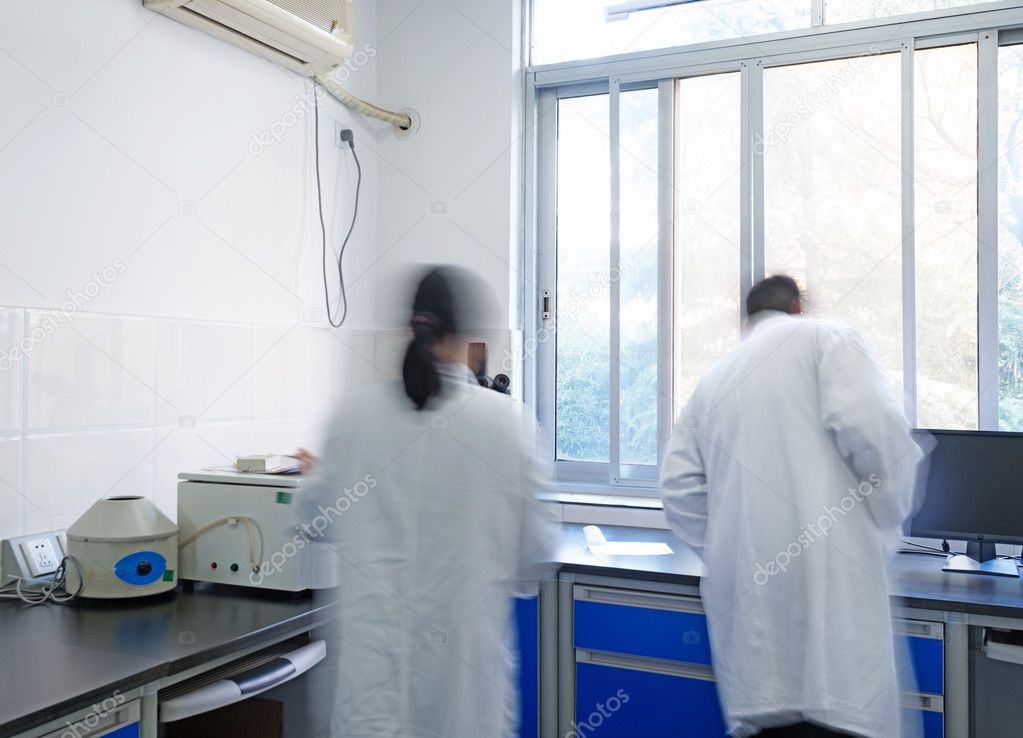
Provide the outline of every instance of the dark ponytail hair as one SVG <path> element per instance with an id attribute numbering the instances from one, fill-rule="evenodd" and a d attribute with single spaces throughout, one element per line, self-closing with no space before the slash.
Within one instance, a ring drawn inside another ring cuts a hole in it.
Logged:
<path id="1" fill-rule="evenodd" d="M 416 291 L 412 308 L 413 312 L 410 322 L 413 335 L 406 352 L 403 364 L 403 376 L 405 391 L 418 410 L 422 410 L 430 399 L 441 392 L 441 380 L 435 364 L 434 346 L 438 340 L 459 332 L 458 316 L 452 287 L 453 275 L 443 268 L 434 268 L 422 278 Z"/>

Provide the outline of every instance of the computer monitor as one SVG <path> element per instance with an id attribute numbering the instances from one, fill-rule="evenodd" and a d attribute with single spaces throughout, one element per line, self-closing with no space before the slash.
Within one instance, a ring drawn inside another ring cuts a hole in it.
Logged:
<path id="1" fill-rule="evenodd" d="M 922 506 L 910 522 L 909 533 L 914 536 L 968 541 L 966 556 L 951 556 L 944 567 L 946 571 L 969 572 L 1019 577 L 1015 561 L 996 558 L 995 543 L 1023 544 L 1023 433 L 935 430 L 918 430 L 914 433 L 925 447 L 928 438 L 933 438 L 933 447 L 917 478 L 917 494 L 923 498 Z"/>

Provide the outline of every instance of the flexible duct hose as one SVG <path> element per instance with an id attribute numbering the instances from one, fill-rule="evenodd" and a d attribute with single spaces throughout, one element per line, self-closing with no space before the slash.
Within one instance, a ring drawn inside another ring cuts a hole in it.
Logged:
<path id="1" fill-rule="evenodd" d="M 348 108 L 363 115 L 384 121 L 403 130 L 408 130 L 412 125 L 412 119 L 407 115 L 383 109 L 354 96 L 342 87 L 332 78 L 328 75 L 318 75 L 315 79 L 327 92 Z"/>

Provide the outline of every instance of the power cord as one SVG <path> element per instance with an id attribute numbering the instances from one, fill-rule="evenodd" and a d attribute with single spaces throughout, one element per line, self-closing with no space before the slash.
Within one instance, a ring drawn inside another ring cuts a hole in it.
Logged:
<path id="1" fill-rule="evenodd" d="M 9 583 L 0 588 L 0 599 L 19 600 L 30 605 L 36 605 L 52 602 L 58 604 L 64 604 L 76 598 L 80 593 L 84 584 L 84 571 L 78 561 L 72 557 L 65 556 L 53 574 L 51 580 L 42 584 L 23 587 L 24 578 L 18 577 L 14 583 Z M 76 569 L 78 576 L 78 586 L 74 592 L 69 592 L 66 587 L 67 583 L 67 568 L 70 563 Z"/>
<path id="2" fill-rule="evenodd" d="M 325 301 L 328 320 L 332 327 L 341 327 L 347 318 L 348 310 L 348 303 L 343 273 L 343 258 L 357 221 L 362 175 L 361 164 L 355 150 L 353 133 L 350 128 L 341 131 L 341 140 L 348 143 L 357 168 L 357 179 L 352 219 L 336 261 L 340 291 L 342 311 L 339 321 L 335 322 L 330 303 L 326 264 L 327 237 L 323 212 L 319 146 L 319 100 L 315 93 L 317 84 L 314 80 L 314 139 L 315 167 L 319 220 L 321 229 L 321 261 Z"/>

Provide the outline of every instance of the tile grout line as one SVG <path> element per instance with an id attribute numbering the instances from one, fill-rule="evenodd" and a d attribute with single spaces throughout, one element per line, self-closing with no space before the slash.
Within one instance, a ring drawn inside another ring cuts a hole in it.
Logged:
<path id="1" fill-rule="evenodd" d="M 30 356 L 20 363 L 18 381 L 20 385 L 19 389 L 21 405 L 20 410 L 21 421 L 20 426 L 20 458 L 19 481 L 20 495 L 19 504 L 20 508 L 19 515 L 18 535 L 26 535 L 28 512 L 28 450 L 27 445 L 28 407 L 29 402 L 28 391 L 28 363 Z M 29 313 L 27 309 L 21 308 L 21 333 L 20 340 L 24 341 L 29 333 Z"/>

